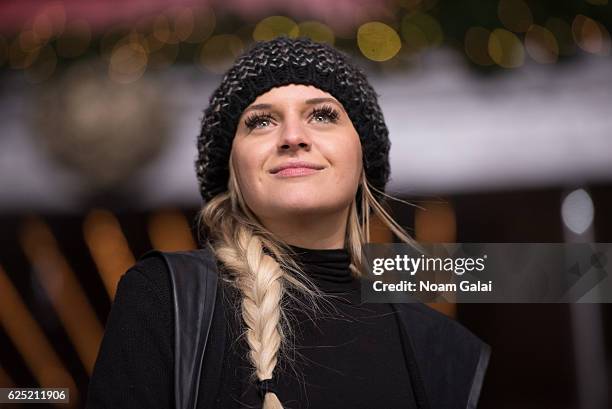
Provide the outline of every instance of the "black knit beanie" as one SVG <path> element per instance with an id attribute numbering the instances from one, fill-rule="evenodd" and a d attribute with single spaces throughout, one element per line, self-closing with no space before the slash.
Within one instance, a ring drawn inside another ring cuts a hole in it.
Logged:
<path id="1" fill-rule="evenodd" d="M 364 73 L 357 67 L 351 64 L 347 55 L 329 45 L 315 42 L 305 37 L 292 39 L 282 36 L 269 41 L 253 43 L 244 53 L 237 58 L 234 64 L 225 74 L 221 83 L 211 96 L 208 107 L 204 112 L 201 129 L 197 142 L 198 148 L 198 157 L 196 161 L 196 172 L 202 197 L 206 201 L 227 190 L 229 175 L 229 157 L 233 140 L 241 114 L 258 96 L 273 88 L 289 84 L 312 85 L 334 96 L 344 107 L 360 137 L 363 155 L 363 164 L 369 184 L 383 192 L 390 175 L 389 156 L 390 144 L 387 128 L 377 100 L 377 94 L 368 82 Z M 373 191 L 378 201 L 382 199 L 381 195 Z M 361 189 L 357 195 L 359 211 Z"/>

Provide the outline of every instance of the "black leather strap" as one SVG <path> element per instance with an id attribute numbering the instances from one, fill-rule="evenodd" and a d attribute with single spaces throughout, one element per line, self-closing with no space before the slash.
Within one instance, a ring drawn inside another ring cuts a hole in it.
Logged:
<path id="1" fill-rule="evenodd" d="M 151 250 L 142 257 L 161 256 L 166 263 L 170 276 L 173 296 L 175 325 L 175 374 L 174 378 L 175 400 L 175 409 L 196 409 L 204 352 L 206 347 L 214 310 L 217 287 L 217 267 L 214 254 L 208 246 L 202 249 L 180 252 L 164 252 L 157 250 Z"/>

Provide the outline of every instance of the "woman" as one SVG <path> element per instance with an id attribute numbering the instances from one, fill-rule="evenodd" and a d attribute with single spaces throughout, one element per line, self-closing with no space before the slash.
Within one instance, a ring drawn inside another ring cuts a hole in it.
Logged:
<path id="1" fill-rule="evenodd" d="M 488 346 L 459 324 L 421 304 L 362 304 L 359 285 L 364 270 L 360 247 L 369 240 L 369 217 L 373 211 L 404 243 L 415 243 L 380 205 L 390 173 L 388 132 L 375 93 L 361 70 L 351 64 L 346 56 L 332 47 L 303 38 L 280 38 L 254 44 L 227 72 L 204 114 L 198 142 L 197 177 L 205 204 L 199 215 L 201 242 L 213 250 L 219 273 L 216 302 L 199 381 L 197 408 L 421 408 L 463 408 L 476 406 L 488 360 Z M 152 257 L 140 259 L 120 281 L 90 385 L 88 408 L 173 408 L 174 329 L 172 297 L 167 268 L 158 258 Z"/>

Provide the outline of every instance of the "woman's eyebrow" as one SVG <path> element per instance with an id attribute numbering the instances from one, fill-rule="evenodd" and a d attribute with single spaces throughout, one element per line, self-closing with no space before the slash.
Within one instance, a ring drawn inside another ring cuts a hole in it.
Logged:
<path id="1" fill-rule="evenodd" d="M 344 109 L 342 105 L 335 99 L 327 97 L 322 97 L 318 98 L 315 98 L 309 99 L 304 102 L 307 104 L 317 104 L 323 102 L 329 102 L 333 103 L 339 107 L 343 111 L 345 110 Z"/>
<path id="2" fill-rule="evenodd" d="M 257 105 L 252 105 L 246 108 L 243 112 L 243 114 L 247 112 L 252 110 L 265 109 L 271 109 L 273 105 L 269 104 L 255 104 Z"/>
<path id="3" fill-rule="evenodd" d="M 344 109 L 342 105 L 338 103 L 338 101 L 332 98 L 326 97 L 322 97 L 318 98 L 314 98 L 306 100 L 305 103 L 311 105 L 317 104 L 323 102 L 330 102 L 336 105 L 344 111 Z M 257 110 L 272 109 L 273 105 L 271 104 L 264 103 L 260 104 L 251 105 L 243 111 L 243 114 L 249 111 L 253 110 Z"/>

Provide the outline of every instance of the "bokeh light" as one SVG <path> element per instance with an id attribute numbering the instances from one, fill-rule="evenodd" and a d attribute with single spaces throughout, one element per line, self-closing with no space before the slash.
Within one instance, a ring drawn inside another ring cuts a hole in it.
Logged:
<path id="1" fill-rule="evenodd" d="M 164 37 L 160 37 L 158 32 L 156 36 L 155 30 L 143 23 L 143 29 L 141 30 L 144 38 L 142 43 L 148 56 L 148 62 L 147 67 L 154 69 L 162 69 L 167 67 L 174 63 L 178 57 L 180 42 L 163 42 Z M 191 30 L 190 35 L 194 32 Z"/>
<path id="2" fill-rule="evenodd" d="M 155 21 L 153 27 L 153 34 L 156 39 L 163 43 L 177 44 L 180 40 L 176 32 L 172 29 L 171 25 L 172 23 L 170 18 L 166 14 L 161 14 L 155 18 Z"/>
<path id="3" fill-rule="evenodd" d="M 476 64 L 483 66 L 488 66 L 494 64 L 494 62 L 491 58 L 488 51 L 488 44 L 490 35 L 490 31 L 483 27 L 471 27 L 467 30 L 464 41 L 464 46 L 467 56 Z"/>
<path id="4" fill-rule="evenodd" d="M 153 247 L 162 251 L 179 251 L 197 248 L 196 247 L 188 221 L 182 213 L 176 209 L 163 209 L 156 212 L 150 216 L 148 226 L 149 237 Z"/>
<path id="5" fill-rule="evenodd" d="M 148 54 L 154 53 L 155 52 L 163 48 L 166 44 L 161 41 L 155 36 L 153 32 L 145 34 L 143 34 L 144 39 L 143 44 Z"/>
<path id="6" fill-rule="evenodd" d="M 509 30 L 516 32 L 526 32 L 533 22 L 533 17 L 531 11 L 526 3 L 522 0 L 500 0 L 498 4 L 498 16 L 502 24 Z"/>
<path id="7" fill-rule="evenodd" d="M 581 14 L 579 14 L 574 19 L 572 23 L 572 31 L 573 37 L 577 45 L 583 50 L 593 54 L 605 56 L 610 54 L 610 35 L 607 29 L 601 24 L 595 20 Z"/>
<path id="8" fill-rule="evenodd" d="M 133 172 L 155 157 L 167 140 L 169 123 L 167 99 L 162 97 L 163 89 L 161 85 L 142 78 L 129 84 L 119 83 L 114 78 L 132 80 L 136 75 L 132 72 L 110 72 L 113 77 L 109 78 L 109 65 L 99 61 L 89 60 L 78 63 L 73 63 L 54 81 L 49 81 L 48 86 L 39 89 L 30 111 L 29 132 L 52 161 L 71 170 L 81 178 L 82 188 L 92 192 L 118 188 Z M 116 52 L 132 54 L 131 50 L 126 51 L 123 47 L 136 47 L 136 44 L 125 44 Z"/>
<path id="9" fill-rule="evenodd" d="M 117 286 L 122 274 L 134 263 L 134 256 L 129 247 L 129 244 L 124 234 L 119 221 L 115 215 L 110 211 L 102 208 L 94 208 L 89 211 L 84 220 L 83 225 L 83 235 L 90 253 L 111 300 L 114 299 Z"/>
<path id="10" fill-rule="evenodd" d="M 185 41 L 190 37 L 192 33 L 194 28 L 195 22 L 194 14 L 192 9 L 187 7 L 177 7 L 172 10 L 171 14 L 172 18 L 171 19 L 172 27 L 174 31 L 177 38 L 181 41 Z"/>
<path id="11" fill-rule="evenodd" d="M 65 5 L 61 2 L 50 2 L 43 6 L 35 16 L 31 24 L 31 26 L 40 38 L 48 38 L 54 35 L 60 35 L 64 31 L 67 19 Z"/>
<path id="12" fill-rule="evenodd" d="M 428 14 L 418 13 L 405 15 L 402 19 L 400 28 L 402 36 L 408 52 L 413 53 L 419 52 L 426 48 L 438 47 L 443 42 L 443 34 L 442 29 L 438 21 Z"/>
<path id="13" fill-rule="evenodd" d="M 282 35 L 286 35 L 291 38 L 296 38 L 299 34 L 299 29 L 297 23 L 288 17 L 282 16 L 271 16 L 264 19 L 257 24 L 253 32 L 253 39 L 256 41 L 267 41 Z"/>
<path id="14" fill-rule="evenodd" d="M 111 55 L 113 50 L 120 41 L 125 41 L 126 37 L 126 31 L 124 27 L 120 26 L 115 26 L 110 28 L 103 34 L 99 40 L 99 55 L 103 60 L 110 61 Z"/>
<path id="15" fill-rule="evenodd" d="M 335 37 L 334 33 L 330 27 L 322 23 L 315 21 L 306 21 L 298 24 L 299 35 L 307 37 L 317 42 L 322 43 L 326 43 L 334 46 L 335 41 Z"/>
<path id="16" fill-rule="evenodd" d="M 76 274 L 62 251 L 61 246 L 48 223 L 43 218 L 36 215 L 30 215 L 21 226 L 19 234 L 20 244 L 33 269 L 36 280 L 40 283 L 65 330 L 68 337 L 87 373 L 91 375 L 99 346 L 103 333 L 103 327 L 97 318 L 90 301 L 84 292 Z"/>
<path id="17" fill-rule="evenodd" d="M 488 46 L 489 55 L 495 63 L 504 68 L 513 68 L 521 66 L 524 61 L 524 48 L 519 38 L 513 33 L 504 29 L 499 28 L 494 30 L 489 37 Z"/>
<path id="18" fill-rule="evenodd" d="M 401 36 L 402 36 L 404 49 L 407 54 L 412 55 L 416 54 L 427 48 L 428 42 L 427 35 L 423 32 L 421 28 L 416 25 L 412 24 L 406 24 L 402 23 L 400 28 Z"/>
<path id="19" fill-rule="evenodd" d="M 153 35 L 156 39 L 165 44 L 177 44 L 183 41 L 190 39 L 193 33 L 195 25 L 195 18 L 193 10 L 187 7 L 177 6 L 167 10 L 166 12 L 155 17 L 153 23 Z"/>
<path id="20" fill-rule="evenodd" d="M 118 43 L 112 52 L 109 64 L 109 76 L 113 81 L 124 84 L 134 82 L 142 76 L 146 68 L 148 62 L 148 58 L 144 43 L 144 39 L 141 34 L 132 33 L 123 40 Z"/>
<path id="21" fill-rule="evenodd" d="M 539 63 L 546 64 L 553 63 L 557 61 L 559 49 L 557 42 L 553 34 L 546 28 L 536 24 L 532 24 L 525 36 L 525 48 L 530 57 Z"/>
<path id="22" fill-rule="evenodd" d="M 54 23 L 48 14 L 44 13 L 40 13 L 36 15 L 32 24 L 32 30 L 39 38 L 47 40 L 53 35 L 55 30 Z"/>
<path id="23" fill-rule="evenodd" d="M 220 34 L 212 37 L 203 44 L 198 60 L 199 66 L 203 67 L 215 73 L 220 74 L 226 71 L 232 64 L 236 57 L 240 55 L 244 49 L 244 45 L 241 39 L 237 35 L 224 34 Z"/>
<path id="24" fill-rule="evenodd" d="M 28 81 L 32 83 L 40 83 L 50 78 L 55 71 L 57 64 L 57 58 L 55 50 L 50 45 L 46 45 L 38 51 L 36 60 L 25 71 L 25 76 Z"/>
<path id="25" fill-rule="evenodd" d="M 577 189 L 566 195 L 562 202 L 561 211 L 563 222 L 568 229 L 577 234 L 583 234 L 593 223 L 595 210 L 593 202 L 589 194 L 583 189 Z"/>
<path id="26" fill-rule="evenodd" d="M 369 22 L 360 26 L 357 33 L 357 40 L 359 48 L 363 55 L 367 58 L 374 61 L 385 61 L 391 59 L 398 53 L 401 48 L 401 41 L 399 36 L 395 30 L 386 24 L 379 22 Z"/>
<path id="27" fill-rule="evenodd" d="M 39 38 L 33 30 L 23 30 L 18 37 L 18 39 L 20 48 L 26 52 L 32 52 L 36 50 L 46 43 L 46 40 Z"/>
<path id="28" fill-rule="evenodd" d="M 69 387 L 77 393 L 72 395 L 69 407 L 75 407 L 78 400 L 78 391 L 73 378 L 69 371 L 65 368 L 61 358 L 54 349 L 40 324 L 30 312 L 21 294 L 11 281 L 3 267 L 0 265 L 0 309 L 0 327 L 13 342 L 20 355 L 36 380 L 41 387 Z"/>

